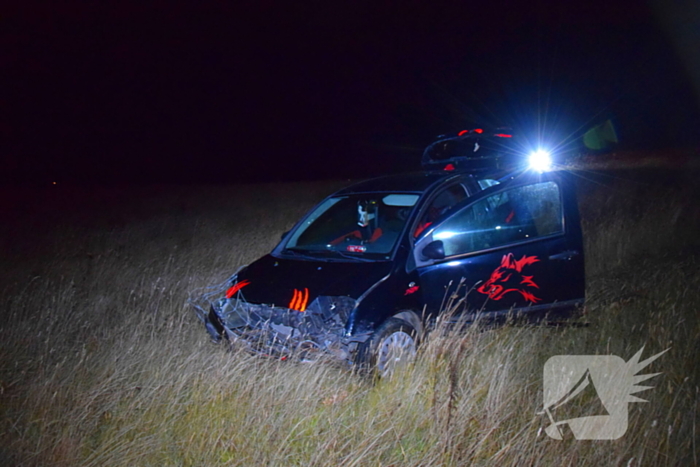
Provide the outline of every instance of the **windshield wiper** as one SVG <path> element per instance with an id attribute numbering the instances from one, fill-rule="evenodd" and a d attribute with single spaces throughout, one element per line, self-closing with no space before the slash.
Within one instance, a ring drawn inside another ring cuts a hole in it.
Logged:
<path id="1" fill-rule="evenodd" d="M 304 250 L 293 248 L 283 250 L 283 253 L 290 253 L 301 258 L 326 261 L 340 261 L 340 257 L 349 259 L 360 262 L 373 262 L 377 260 L 352 255 L 339 250 L 318 249 L 312 250 Z"/>
<path id="2" fill-rule="evenodd" d="M 345 258 L 356 260 L 362 262 L 372 262 L 377 261 L 370 258 L 367 258 L 350 254 L 344 252 L 339 250 L 328 250 L 339 255 Z"/>
<path id="3" fill-rule="evenodd" d="M 303 250 L 288 248 L 282 251 L 283 254 L 290 254 L 296 257 L 317 261 L 319 260 L 324 261 L 331 261 L 333 258 L 328 258 L 317 256 L 309 253 L 314 253 L 320 250 Z"/>

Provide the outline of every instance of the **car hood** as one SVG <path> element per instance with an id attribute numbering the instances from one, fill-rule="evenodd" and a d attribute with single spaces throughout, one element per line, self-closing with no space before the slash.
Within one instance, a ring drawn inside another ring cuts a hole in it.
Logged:
<path id="1" fill-rule="evenodd" d="M 282 307 L 298 308 L 299 303 L 310 304 L 319 296 L 346 296 L 357 299 L 373 285 L 391 272 L 391 261 L 371 262 L 335 262 L 311 261 L 296 259 L 277 258 L 267 254 L 238 273 L 238 284 L 247 283 L 239 289 L 243 299 L 251 303 L 271 305 Z"/>

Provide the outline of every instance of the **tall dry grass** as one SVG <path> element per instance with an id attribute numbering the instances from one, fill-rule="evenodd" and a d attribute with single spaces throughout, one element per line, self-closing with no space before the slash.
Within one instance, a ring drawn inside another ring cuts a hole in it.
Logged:
<path id="1" fill-rule="evenodd" d="M 6 203 L 0 262 L 0 461 L 1 465 L 496 465 L 698 465 L 699 334 L 700 260 L 696 240 L 700 219 L 692 197 L 698 190 L 681 176 L 673 176 L 677 183 L 658 183 L 629 174 L 600 176 L 582 173 L 580 188 L 587 249 L 588 302 L 585 327 L 506 327 L 487 331 L 435 332 L 428 337 L 415 363 L 388 380 L 374 382 L 336 364 L 306 364 L 260 359 L 212 344 L 186 302 L 188 291 L 223 281 L 238 266 L 266 253 L 305 210 L 338 184 L 141 189 L 137 191 L 107 190 L 34 196 L 35 202 Z M 549 356 L 564 354 L 616 354 L 627 360 L 644 345 L 644 357 L 672 348 L 650 367 L 649 372 L 664 372 L 650 381 L 655 388 L 639 395 L 651 402 L 630 404 L 629 431 L 616 441 L 553 441 L 542 432 L 542 369 Z"/>

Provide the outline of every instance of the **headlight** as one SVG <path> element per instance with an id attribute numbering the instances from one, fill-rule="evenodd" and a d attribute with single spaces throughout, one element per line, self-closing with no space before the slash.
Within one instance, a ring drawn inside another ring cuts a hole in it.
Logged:
<path id="1" fill-rule="evenodd" d="M 531 169 L 540 172 L 545 172 L 551 170 L 552 166 L 552 161 L 551 157 L 550 152 L 540 149 L 530 154 L 529 159 L 529 165 Z"/>

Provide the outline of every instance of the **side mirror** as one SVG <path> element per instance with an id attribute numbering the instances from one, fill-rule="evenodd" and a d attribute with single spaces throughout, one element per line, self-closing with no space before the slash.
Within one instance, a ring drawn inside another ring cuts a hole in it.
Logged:
<path id="1" fill-rule="evenodd" d="M 434 240 L 426 245 L 421 251 L 421 260 L 439 260 L 445 258 L 444 246 L 442 240 Z"/>
<path id="2" fill-rule="evenodd" d="M 284 239 L 290 231 L 289 230 L 282 233 L 282 234 L 280 238 L 280 241 L 284 240 Z"/>

